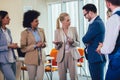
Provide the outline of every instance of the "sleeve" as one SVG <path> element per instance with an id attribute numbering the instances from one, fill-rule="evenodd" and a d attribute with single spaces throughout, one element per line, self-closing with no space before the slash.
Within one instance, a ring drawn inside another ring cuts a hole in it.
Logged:
<path id="1" fill-rule="evenodd" d="M 0 52 L 7 51 L 8 51 L 8 45 L 0 45 Z"/>
<path id="2" fill-rule="evenodd" d="M 28 40 L 29 36 L 28 35 L 28 30 L 27 32 L 26 30 L 22 32 L 21 35 L 21 42 L 20 40 L 21 44 L 21 51 L 24 52 L 29 52 L 34 50 L 35 48 L 34 49 L 35 45 L 35 44 L 28 45 Z"/>
<path id="3" fill-rule="evenodd" d="M 108 54 L 112 53 L 113 49 L 114 50 L 116 43 L 117 38 L 119 34 L 120 28 L 120 19 L 118 15 L 114 15 L 112 16 L 108 19 L 108 20 L 106 24 L 106 25 L 105 29 L 106 27 L 105 38 L 103 43 L 103 47 L 101 49 L 101 53 L 104 54 Z"/>
<path id="4" fill-rule="evenodd" d="M 83 43 L 86 44 L 90 44 L 97 35 L 99 34 L 100 30 L 99 31 L 100 27 L 101 23 L 100 25 L 97 21 L 97 23 L 94 23 L 89 26 L 88 30 L 85 35 L 82 39 Z"/>
<path id="5" fill-rule="evenodd" d="M 7 51 L 8 51 L 8 47 L 7 42 L 5 39 L 5 37 L 1 31 L 0 34 L 0 52 Z"/>
<path id="6" fill-rule="evenodd" d="M 75 26 L 74 29 L 75 38 L 73 43 L 72 46 L 80 46 L 80 44 L 79 37 Z"/>
<path id="7" fill-rule="evenodd" d="M 60 32 L 58 28 L 57 30 L 56 28 L 54 36 L 54 41 L 59 41 L 59 38 L 57 38 L 61 36 L 59 36 Z M 55 44 L 55 49 L 59 50 L 61 48 L 62 44 Z"/>

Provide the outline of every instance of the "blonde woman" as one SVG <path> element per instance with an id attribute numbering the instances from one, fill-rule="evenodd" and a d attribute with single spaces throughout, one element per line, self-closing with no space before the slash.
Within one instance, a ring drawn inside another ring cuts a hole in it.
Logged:
<path id="1" fill-rule="evenodd" d="M 57 28 L 55 31 L 55 41 L 52 42 L 55 44 L 55 48 L 58 49 L 57 61 L 59 74 L 60 79 L 58 80 L 67 80 L 67 68 L 69 71 L 71 80 L 76 80 L 77 76 L 76 75 L 77 71 L 76 73 L 76 63 L 77 61 L 80 57 L 79 53 L 77 51 L 76 47 L 79 46 L 80 42 L 79 44 L 79 40 L 76 28 L 74 27 L 70 27 L 70 17 L 68 13 L 61 13 L 57 20 L 57 24 L 56 28 Z M 60 27 L 60 23 L 62 24 Z"/>

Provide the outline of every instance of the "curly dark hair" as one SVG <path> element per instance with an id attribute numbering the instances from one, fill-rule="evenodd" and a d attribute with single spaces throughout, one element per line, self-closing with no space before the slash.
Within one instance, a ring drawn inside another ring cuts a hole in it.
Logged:
<path id="1" fill-rule="evenodd" d="M 6 11 L 1 10 L 0 13 L 0 29 L 2 25 L 2 19 L 9 13 Z"/>
<path id="2" fill-rule="evenodd" d="M 28 28 L 31 27 L 31 23 L 34 19 L 38 18 L 39 15 L 40 17 L 40 12 L 39 12 L 35 10 L 30 10 L 24 13 L 23 22 L 23 27 L 26 28 L 24 27 Z"/>

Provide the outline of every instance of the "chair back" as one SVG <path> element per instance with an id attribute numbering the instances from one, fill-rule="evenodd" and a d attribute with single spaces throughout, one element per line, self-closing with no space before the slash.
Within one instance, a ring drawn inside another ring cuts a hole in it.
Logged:
<path id="1" fill-rule="evenodd" d="M 19 57 L 25 57 L 25 52 L 24 54 L 21 50 L 21 48 L 17 48 L 17 52 Z"/>
<path id="2" fill-rule="evenodd" d="M 53 66 L 57 66 L 56 58 L 57 56 L 58 50 L 57 50 L 54 48 L 53 48 L 50 53 L 50 56 L 55 58 L 52 60 L 52 64 Z"/>
<path id="3" fill-rule="evenodd" d="M 82 62 L 84 61 L 84 49 L 82 48 L 78 48 L 78 51 L 81 57 L 79 61 Z"/>

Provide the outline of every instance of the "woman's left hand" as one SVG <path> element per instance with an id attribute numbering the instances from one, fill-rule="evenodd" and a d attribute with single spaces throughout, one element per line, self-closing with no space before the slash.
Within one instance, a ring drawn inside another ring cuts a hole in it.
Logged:
<path id="1" fill-rule="evenodd" d="M 72 45 L 74 42 L 74 40 L 70 38 L 68 38 L 69 45 L 70 43 Z"/>

